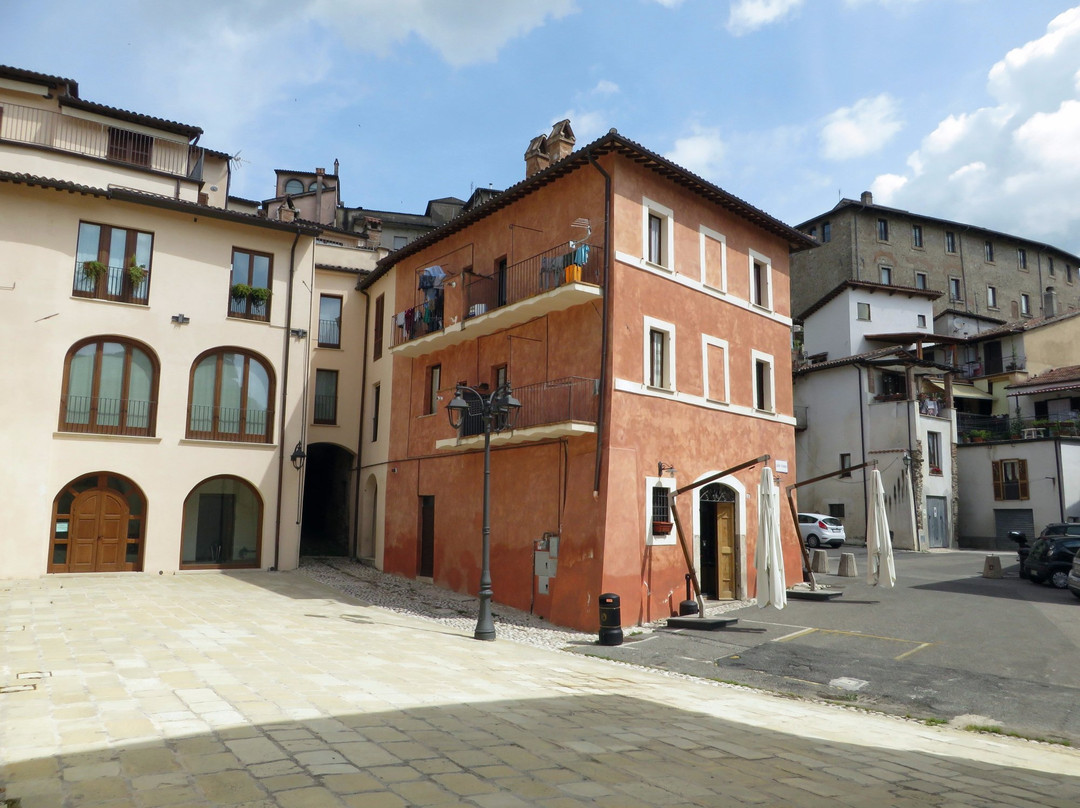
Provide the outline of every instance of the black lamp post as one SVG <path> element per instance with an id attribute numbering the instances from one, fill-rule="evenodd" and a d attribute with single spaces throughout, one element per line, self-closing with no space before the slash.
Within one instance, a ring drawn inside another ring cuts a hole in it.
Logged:
<path id="1" fill-rule="evenodd" d="M 455 398 L 446 406 L 451 427 L 458 429 L 470 418 L 481 418 L 484 440 L 483 521 L 482 536 L 482 565 L 479 589 L 479 612 L 474 638 L 480 640 L 495 640 L 495 629 L 491 612 L 492 585 L 490 571 L 490 433 L 512 428 L 522 403 L 512 396 L 510 384 L 502 384 L 486 396 L 474 388 L 459 384 L 456 389 Z"/>

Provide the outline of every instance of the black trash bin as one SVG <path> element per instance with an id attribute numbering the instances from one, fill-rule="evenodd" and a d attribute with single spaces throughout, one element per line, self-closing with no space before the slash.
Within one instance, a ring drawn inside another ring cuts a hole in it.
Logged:
<path id="1" fill-rule="evenodd" d="M 621 626 L 621 614 L 620 597 L 612 592 L 599 595 L 599 617 L 600 621 L 599 638 L 599 644 L 606 646 L 617 646 L 623 643 L 623 634 Z"/>

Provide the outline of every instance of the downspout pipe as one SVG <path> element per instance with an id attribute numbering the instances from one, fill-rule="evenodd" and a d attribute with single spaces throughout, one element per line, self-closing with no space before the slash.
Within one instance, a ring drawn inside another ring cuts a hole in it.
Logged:
<path id="1" fill-rule="evenodd" d="M 597 426 L 597 442 L 595 458 L 593 498 L 599 497 L 602 462 L 605 444 L 605 428 L 607 421 L 606 412 L 610 402 L 608 391 L 609 346 L 610 314 L 613 282 L 611 240 L 611 224 L 613 215 L 612 182 L 610 174 L 599 165 L 591 151 L 587 156 L 591 165 L 603 176 L 605 184 L 604 260 L 604 280 L 605 284 L 602 307 L 602 332 L 600 377 L 599 384 Z"/>
<path id="2" fill-rule="evenodd" d="M 289 280 L 286 293 L 286 313 L 285 320 L 282 383 L 282 390 L 280 399 L 278 469 L 276 491 L 276 509 L 273 563 L 269 569 L 275 572 L 279 567 L 281 532 L 283 479 L 286 455 L 286 442 L 285 433 L 287 410 L 289 374 L 292 336 L 291 332 L 294 278 L 296 266 L 296 250 L 302 231 L 298 225 L 290 251 L 289 270 Z M 301 425 L 301 435 L 303 435 L 303 425 Z"/>

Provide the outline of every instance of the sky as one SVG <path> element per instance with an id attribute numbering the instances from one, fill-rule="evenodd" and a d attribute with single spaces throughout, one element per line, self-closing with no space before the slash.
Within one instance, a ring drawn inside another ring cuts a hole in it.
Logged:
<path id="1" fill-rule="evenodd" d="M 580 147 L 614 129 L 789 224 L 799 224 L 868 189 L 879 203 L 1045 242 L 1080 255 L 1080 7 L 1075 0 L 192 0 L 178 4 L 155 0 L 0 0 L 5 32 L 0 63 L 75 79 L 83 99 L 202 127 L 201 145 L 236 157 L 230 193 L 253 200 L 274 195 L 274 169 L 312 170 L 339 162 L 342 197 L 347 206 L 422 213 L 428 200 L 452 195 L 465 200 L 475 187 L 507 188 L 524 178 L 523 154 L 530 140 L 568 117 Z"/>

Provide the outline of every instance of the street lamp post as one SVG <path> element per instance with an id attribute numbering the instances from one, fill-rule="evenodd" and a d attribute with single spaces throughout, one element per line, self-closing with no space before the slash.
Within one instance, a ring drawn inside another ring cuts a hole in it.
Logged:
<path id="1" fill-rule="evenodd" d="M 474 388 L 460 384 L 456 387 L 455 398 L 446 406 L 450 425 L 455 429 L 460 429 L 471 418 L 480 418 L 484 436 L 483 524 L 482 531 L 482 564 L 478 596 L 479 600 L 478 620 L 474 635 L 474 639 L 492 641 L 496 634 L 491 612 L 492 586 L 490 569 L 490 433 L 512 428 L 521 404 L 512 394 L 510 384 L 502 384 L 486 396 Z"/>

